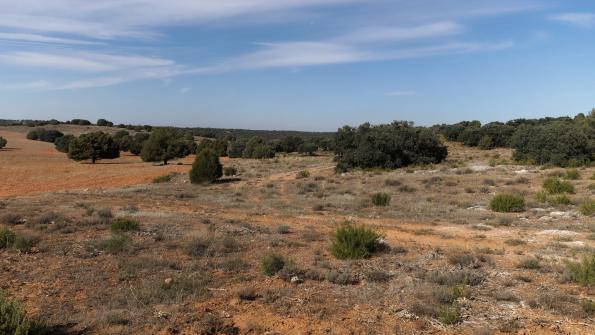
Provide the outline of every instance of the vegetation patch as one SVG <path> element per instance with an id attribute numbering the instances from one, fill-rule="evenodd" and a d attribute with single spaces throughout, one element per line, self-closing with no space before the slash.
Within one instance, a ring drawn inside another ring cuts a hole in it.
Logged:
<path id="1" fill-rule="evenodd" d="M 571 194 L 575 192 L 575 188 L 571 183 L 563 181 L 557 178 L 549 178 L 544 181 L 543 185 L 543 189 L 549 194 L 556 194 L 571 193 Z"/>
<path id="2" fill-rule="evenodd" d="M 521 195 L 506 193 L 501 193 L 494 196 L 490 202 L 490 209 L 496 212 L 522 212 L 525 208 L 525 203 L 524 199 Z"/>
<path id="3" fill-rule="evenodd" d="M 123 232 L 138 231 L 139 229 L 139 224 L 137 221 L 130 219 L 118 219 L 113 222 L 112 221 L 111 227 L 110 227 L 113 232 Z"/>
<path id="4" fill-rule="evenodd" d="M 261 259 L 261 269 L 264 274 L 268 276 L 272 276 L 276 274 L 283 269 L 285 265 L 285 261 L 283 257 L 274 253 L 270 253 L 266 255 Z"/>
<path id="5" fill-rule="evenodd" d="M 595 254 L 588 257 L 584 257 L 581 262 L 571 262 L 567 263 L 566 268 L 566 272 L 569 279 L 582 285 L 587 286 L 591 286 L 595 285 Z"/>
<path id="6" fill-rule="evenodd" d="M 361 225 L 357 225 L 348 223 L 344 223 L 340 227 L 336 229 L 331 239 L 330 251 L 337 259 L 356 259 L 369 257 L 373 253 L 379 249 L 378 240 L 381 236 L 370 228 Z"/>

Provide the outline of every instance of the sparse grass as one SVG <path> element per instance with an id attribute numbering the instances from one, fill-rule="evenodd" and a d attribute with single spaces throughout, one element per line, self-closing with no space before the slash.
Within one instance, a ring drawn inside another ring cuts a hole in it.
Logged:
<path id="1" fill-rule="evenodd" d="M 268 276 L 272 276 L 282 270 L 285 265 L 285 261 L 283 257 L 274 253 L 270 253 L 266 255 L 261 259 L 261 269 L 264 274 Z"/>
<path id="2" fill-rule="evenodd" d="M 9 300 L 6 293 L 0 289 L 0 334 L 13 335 L 22 335 L 49 334 L 42 325 L 32 321 L 28 318 L 26 313 L 20 303 L 14 300 Z"/>
<path id="3" fill-rule="evenodd" d="M 16 238 L 16 234 L 8 229 L 4 228 L 0 228 L 0 249 L 3 249 L 8 248 L 12 246 Z"/>
<path id="4" fill-rule="evenodd" d="M 377 241 L 380 235 L 370 228 L 348 223 L 344 223 L 334 231 L 331 241 L 330 251 L 337 259 L 355 259 L 368 257 L 378 249 Z"/>
<path id="5" fill-rule="evenodd" d="M 595 254 L 588 257 L 584 257 L 581 262 L 571 262 L 567 263 L 566 268 L 566 273 L 571 281 L 573 281 L 585 286 L 591 286 L 595 285 Z"/>
<path id="6" fill-rule="evenodd" d="M 113 232 L 123 232 L 138 231 L 139 229 L 139 224 L 137 221 L 130 219 L 118 219 L 113 222 L 112 221 L 111 227 L 110 227 Z"/>
<path id="7" fill-rule="evenodd" d="M 451 325 L 459 323 L 463 320 L 461 316 L 458 308 L 454 306 L 444 306 L 439 309 L 438 316 L 439 320 L 443 323 L 449 325 Z"/>
<path id="8" fill-rule="evenodd" d="M 496 212 L 522 212 L 525 207 L 525 203 L 524 198 L 520 195 L 513 194 L 507 193 L 501 193 L 494 196 L 490 202 L 490 209 Z"/>
<path id="9" fill-rule="evenodd" d="M 228 176 L 233 176 L 237 175 L 237 168 L 232 166 L 227 166 L 223 168 L 223 172 L 224 176 L 230 177 Z"/>
<path id="10" fill-rule="evenodd" d="M 379 206 L 381 207 L 388 206 L 392 197 L 389 194 L 380 192 L 381 193 L 376 193 L 372 195 L 371 199 L 374 206 Z"/>
<path id="11" fill-rule="evenodd" d="M 520 261 L 518 265 L 519 268 L 528 269 L 537 269 L 541 268 L 541 265 L 539 259 L 532 257 L 528 257 L 530 258 L 525 258 Z"/>
<path id="12" fill-rule="evenodd" d="M 258 295 L 256 289 L 252 287 L 244 287 L 239 290 L 237 294 L 239 298 L 239 299 L 247 301 L 253 301 L 257 299 Z"/>
<path id="13" fill-rule="evenodd" d="M 572 200 L 565 194 L 558 194 L 550 197 L 549 196 L 548 202 L 555 206 L 567 205 L 571 205 L 572 204 Z"/>
<path id="14" fill-rule="evenodd" d="M 5 224 L 8 225 L 16 225 L 24 223 L 24 219 L 20 215 L 12 213 L 8 213 L 4 215 L 1 217 L 0 222 Z"/>
<path id="15" fill-rule="evenodd" d="M 37 238 L 29 236 L 17 234 L 6 228 L 2 228 L 0 231 L 0 249 L 11 249 L 26 253 L 30 252 L 32 247 L 37 243 Z"/>
<path id="16" fill-rule="evenodd" d="M 168 174 L 164 175 L 158 176 L 153 179 L 153 183 L 167 183 L 171 181 L 173 177 L 172 174 Z"/>
<path id="17" fill-rule="evenodd" d="M 512 246 L 516 246 L 523 245 L 527 244 L 527 242 L 523 240 L 514 238 L 513 239 L 509 239 L 505 240 L 505 244 Z"/>
<path id="18" fill-rule="evenodd" d="M 590 198 L 583 200 L 580 205 L 580 213 L 586 216 L 591 216 L 595 215 L 595 199 L 591 198 Z"/>
<path id="19" fill-rule="evenodd" d="M 543 189 L 550 194 L 558 194 L 569 193 L 573 194 L 575 192 L 575 188 L 571 183 L 563 181 L 557 178 L 549 178 L 544 181 L 543 185 Z"/>

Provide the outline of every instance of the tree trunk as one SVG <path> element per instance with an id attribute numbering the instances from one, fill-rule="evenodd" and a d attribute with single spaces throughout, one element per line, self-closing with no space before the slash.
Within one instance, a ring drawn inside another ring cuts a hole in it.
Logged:
<path id="1" fill-rule="evenodd" d="M 95 164 L 96 162 L 96 157 L 92 157 L 92 164 Z"/>
<path id="2" fill-rule="evenodd" d="M 167 165 L 168 164 L 166 159 L 165 161 L 164 159 L 164 165 Z"/>

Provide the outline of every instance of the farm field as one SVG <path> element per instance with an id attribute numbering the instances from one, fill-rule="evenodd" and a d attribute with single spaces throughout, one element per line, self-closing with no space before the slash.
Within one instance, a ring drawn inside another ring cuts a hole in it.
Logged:
<path id="1" fill-rule="evenodd" d="M 207 185 L 190 184 L 188 174 L 194 155 L 162 165 L 141 162 L 139 157 L 125 153 L 119 158 L 92 164 L 71 161 L 49 143 L 25 140 L 26 127 L 1 127 L 0 134 L 10 143 L 0 153 L 0 225 L 21 237 L 22 250 L 0 249 L 0 288 L 21 302 L 29 314 L 44 321 L 55 334 L 530 334 L 593 334 L 595 290 L 570 280 L 567 265 L 593 253 L 595 246 L 595 218 L 581 214 L 576 204 L 592 195 L 594 168 L 578 168 L 579 178 L 567 181 L 575 187 L 570 204 L 552 206 L 541 203 L 535 197 L 548 177 L 565 175 L 565 169 L 511 164 L 511 149 L 497 149 L 485 151 L 448 142 L 449 157 L 439 164 L 389 170 L 357 170 L 337 174 L 332 154 L 324 153 L 314 156 L 283 154 L 268 160 L 222 158 L 222 165 L 236 167 L 238 175 Z M 370 227 L 380 233 L 385 248 L 361 260 L 338 260 L 328 249 L 334 231 L 346 221 Z M 490 200 L 498 193 L 524 194 L 526 209 L 515 213 L 496 213 L 489 208 Z M 262 259 L 282 258 L 282 269 L 269 277 Z M 371 198 L 378 192 L 390 195 L 386 206 L 373 205 Z M 60 131 L 77 134 L 86 130 L 64 124 Z M 114 220 L 139 223 L 126 229 L 113 226 Z M 154 177 L 170 175 L 166 182 L 152 183 Z"/>

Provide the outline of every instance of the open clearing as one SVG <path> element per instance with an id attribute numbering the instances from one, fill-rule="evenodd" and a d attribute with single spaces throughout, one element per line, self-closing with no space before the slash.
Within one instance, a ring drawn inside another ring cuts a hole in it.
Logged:
<path id="1" fill-rule="evenodd" d="M 331 155 L 308 157 L 288 155 L 272 160 L 226 159 L 222 164 L 239 168 L 238 178 L 211 185 L 190 185 L 187 174 L 175 174 L 170 182 L 155 184 L 150 182 L 155 176 L 188 171 L 192 156 L 181 161 L 185 165 L 153 166 L 131 155 L 96 165 L 71 162 L 51 144 L 24 140 L 24 132 L 3 130 L 0 134 L 10 142 L 7 150 L 0 151 L 0 216 L 1 224 L 19 234 L 30 237 L 33 245 L 29 252 L 0 250 L 0 287 L 23 302 L 29 313 L 42 318 L 62 333 L 71 334 L 512 334 L 593 334 L 593 311 L 584 305 L 595 298 L 594 290 L 565 280 L 565 263 L 594 252 L 595 219 L 579 214 L 575 206 L 547 207 L 532 200 L 545 178 L 556 169 L 542 170 L 533 167 L 488 163 L 496 157 L 504 162 L 511 156 L 508 150 L 479 151 L 450 143 L 448 160 L 441 164 L 417 168 L 335 174 Z M 338 261 L 327 250 L 333 229 L 346 220 L 368 225 L 382 233 L 391 250 L 361 261 Z M 486 206 L 495 193 L 514 190 L 526 195 L 527 210 L 520 213 L 493 213 Z M 260 263 L 263 256 L 273 252 L 286 258 L 286 268 L 275 276 L 264 276 Z M 575 200 L 590 195 L 592 168 L 579 169 L 581 179 L 572 181 L 576 188 Z M 137 220 L 141 229 L 120 235 L 109 231 L 113 218 Z M 388 207 L 373 207 L 370 202 L 371 194 L 381 191 L 393 196 Z M 460 321 L 448 326 L 449 303 L 458 305 Z M 309 170 L 309 177 L 299 178 L 298 171 Z"/>

